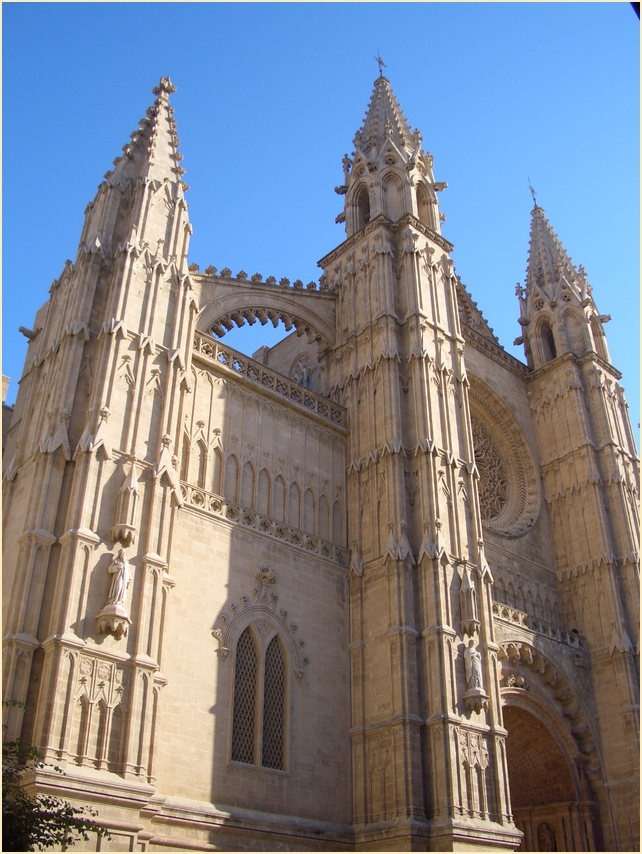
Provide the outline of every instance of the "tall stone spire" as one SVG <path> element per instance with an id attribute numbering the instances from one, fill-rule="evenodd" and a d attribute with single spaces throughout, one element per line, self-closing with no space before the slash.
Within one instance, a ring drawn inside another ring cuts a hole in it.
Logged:
<path id="1" fill-rule="evenodd" d="M 156 98 L 87 207 L 75 263 L 67 262 L 61 276 L 52 283 L 49 301 L 38 311 L 15 411 L 10 476 L 29 490 L 19 522 L 25 534 L 12 566 L 16 577 L 26 580 L 16 595 L 8 631 L 12 646 L 7 654 L 11 674 L 8 694 L 23 703 L 27 697 L 29 671 L 15 667 L 25 650 L 30 656 L 45 636 L 39 635 L 43 600 L 51 610 L 50 630 L 60 643 L 85 644 L 74 637 L 70 604 L 82 576 L 82 555 L 97 547 L 108 548 L 119 541 L 125 548 L 141 548 L 142 562 L 161 571 L 167 567 L 164 543 L 149 537 L 156 511 L 165 519 L 180 500 L 169 448 L 177 435 L 197 309 L 186 260 L 191 227 L 188 221 L 175 121 L 169 98 L 175 87 L 164 77 L 153 91 Z M 116 467 L 109 472 L 119 496 L 115 510 L 99 520 L 92 509 L 103 500 L 87 498 L 101 490 L 99 470 L 105 462 Z M 99 620 L 97 632 L 122 637 L 126 624 L 151 626 L 154 618 L 145 607 L 130 609 L 123 621 Z M 52 710 L 53 717 L 40 717 L 34 743 L 46 744 L 48 728 L 59 711 Z M 51 582 L 48 551 L 59 541 L 59 581 Z M 58 680 L 58 652 L 43 666 L 53 681 Z M 145 586 L 150 576 L 146 568 L 135 584 L 142 585 L 140 603 L 150 601 Z M 149 473 L 147 493 L 138 486 L 139 460 Z M 10 720 L 9 738 L 20 732 L 22 713 Z M 31 590 L 41 591 L 26 606 Z M 149 662 L 158 653 L 145 651 Z M 141 681 L 133 672 L 132 683 Z"/>
<path id="2" fill-rule="evenodd" d="M 179 140 L 169 96 L 176 90 L 169 78 L 163 77 L 153 91 L 156 99 L 131 136 L 131 141 L 123 146 L 123 154 L 114 160 L 114 169 L 107 172 L 94 200 L 87 206 L 85 222 L 80 241 L 79 250 L 100 246 L 104 251 L 115 250 L 124 239 L 146 244 L 155 250 L 162 242 L 164 255 L 167 259 L 178 254 L 174 230 L 167 241 L 167 203 L 175 211 L 179 209 L 184 214 L 176 219 L 187 221 L 184 193 L 188 188 L 182 178 L 185 171 L 180 165 Z M 165 202 L 158 195 L 158 190 L 164 184 L 167 189 Z M 122 202 L 129 197 L 127 204 Z"/>
<path id="3" fill-rule="evenodd" d="M 581 280 L 581 274 L 573 265 L 567 253 L 549 223 L 542 208 L 536 204 L 532 211 L 529 252 L 526 276 L 526 289 L 540 294 L 549 299 L 555 299 L 561 288 L 569 289 L 581 300 L 586 288 L 586 282 Z"/>
<path id="4" fill-rule="evenodd" d="M 519 322 L 524 330 L 523 335 L 515 340 L 516 344 L 524 343 L 528 365 L 537 368 L 568 351 L 578 356 L 591 350 L 608 362 L 609 358 L 602 324 L 611 318 L 606 315 L 600 315 L 592 297 L 592 289 L 581 266 L 575 267 L 540 206 L 536 204 L 531 213 L 530 243 L 524 289 L 518 284 L 516 291 L 520 306 Z"/>
<path id="5" fill-rule="evenodd" d="M 104 176 L 112 183 L 129 179 L 168 180 L 182 184 L 181 178 L 185 170 L 177 164 L 182 160 L 182 155 L 178 150 L 179 143 L 173 109 L 169 102 L 169 96 L 176 91 L 169 78 L 164 77 L 152 91 L 157 97 L 136 130 L 131 134 L 131 141 L 123 147 L 123 154 L 114 161 L 115 169 Z"/>
<path id="6" fill-rule="evenodd" d="M 582 267 L 575 268 L 537 204 L 532 213 L 531 239 L 525 291 L 518 287 L 525 350 L 532 373 L 527 377 L 529 402 L 538 446 L 543 492 L 549 522 L 562 607 L 569 627 L 574 626 L 585 639 L 595 699 L 595 730 L 601 743 L 600 784 L 608 794 L 610 815 L 633 815 L 639 800 L 639 726 L 636 721 L 639 703 L 639 461 L 619 373 L 610 363 L 603 325 L 610 317 L 599 315 Z M 604 850 L 629 850 L 623 839 L 634 839 L 633 818 L 631 824 L 605 822 Z M 635 725 L 629 724 L 628 709 L 635 709 Z M 640 847 L 637 838 L 631 847 Z"/>
<path id="7" fill-rule="evenodd" d="M 375 81 L 374 90 L 369 103 L 362 128 L 355 135 L 354 144 L 369 156 L 380 149 L 383 144 L 391 138 L 399 150 L 406 149 L 409 153 L 415 150 L 421 143 L 421 137 L 418 131 L 413 131 L 405 117 L 386 77 L 380 76 Z"/>
<path id="8" fill-rule="evenodd" d="M 374 88 L 362 126 L 353 139 L 355 150 L 351 158 L 346 154 L 343 159 L 344 179 L 343 185 L 335 188 L 335 192 L 346 196 L 344 211 L 336 218 L 337 223 L 345 221 L 348 237 L 360 230 L 369 222 L 382 214 L 394 223 L 407 214 L 411 214 L 436 234 L 440 234 L 440 220 L 446 219 L 439 212 L 436 193 L 448 186 L 445 182 L 435 183 L 432 170 L 433 159 L 429 152 L 421 150 L 422 138 L 420 132 L 411 128 L 390 86 L 389 80 L 382 75 L 375 80 Z"/>

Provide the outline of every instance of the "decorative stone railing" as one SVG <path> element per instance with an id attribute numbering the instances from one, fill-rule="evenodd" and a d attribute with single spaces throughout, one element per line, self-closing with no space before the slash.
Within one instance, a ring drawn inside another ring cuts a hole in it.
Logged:
<path id="1" fill-rule="evenodd" d="M 578 649 L 585 650 L 585 641 L 578 633 L 570 632 L 544 620 L 533 616 L 502 603 L 494 602 L 492 606 L 493 615 L 501 621 L 509 623 L 514 626 L 519 626 L 548 638 Z"/>
<path id="2" fill-rule="evenodd" d="M 346 412 L 345 408 L 314 392 L 234 350 L 221 344 L 209 336 L 197 332 L 194 337 L 194 351 L 223 369 L 235 375 L 243 377 L 286 398 L 309 412 L 313 412 L 339 426 L 346 428 Z"/>
<path id="3" fill-rule="evenodd" d="M 250 509 L 243 507 L 224 498 L 207 492 L 197 487 L 181 482 L 181 492 L 185 505 L 203 512 L 211 516 L 224 519 L 234 524 L 249 528 L 274 539 L 301 549 L 305 552 L 337 563 L 344 568 L 349 566 L 351 552 L 346 549 L 290 526 Z"/>

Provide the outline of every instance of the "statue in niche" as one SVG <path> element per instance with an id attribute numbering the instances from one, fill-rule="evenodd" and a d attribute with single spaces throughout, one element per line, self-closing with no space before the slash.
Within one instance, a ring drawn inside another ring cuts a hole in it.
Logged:
<path id="1" fill-rule="evenodd" d="M 474 640 L 471 639 L 464 653 L 466 676 L 467 683 L 469 690 L 477 689 L 483 691 L 482 679 L 481 656 L 479 652 L 474 647 Z"/>
<path id="2" fill-rule="evenodd" d="M 106 604 L 111 605 L 124 605 L 124 602 L 127 589 L 131 581 L 131 575 L 124 549 L 121 548 L 109 568 L 110 574 L 113 574 L 109 596 Z"/>
<path id="3" fill-rule="evenodd" d="M 554 830 L 548 822 L 543 822 L 538 826 L 537 835 L 538 851 L 557 851 L 556 839 Z"/>
<path id="4" fill-rule="evenodd" d="M 129 563 L 126 557 L 124 549 L 121 548 L 113 559 L 108 571 L 112 576 L 109 594 L 106 602 L 97 618 L 97 633 L 111 633 L 118 639 L 126 635 L 131 622 L 125 607 L 125 599 L 127 590 L 132 578 Z"/>

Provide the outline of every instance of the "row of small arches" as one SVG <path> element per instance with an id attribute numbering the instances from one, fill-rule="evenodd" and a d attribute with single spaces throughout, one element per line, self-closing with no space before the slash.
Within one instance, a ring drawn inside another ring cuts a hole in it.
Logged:
<path id="1" fill-rule="evenodd" d="M 124 714 L 120 703 L 111 708 L 102 698 L 96 702 L 91 702 L 85 693 L 76 700 L 74 711 L 71 732 L 69 740 L 69 750 L 78 765 L 89 765 L 99 768 L 107 768 L 112 771 L 120 772 L 122 759 L 121 753 L 124 730 Z"/>
<path id="2" fill-rule="evenodd" d="M 313 535 L 341 546 L 345 546 L 345 512 L 340 500 L 335 500 L 331 505 L 327 497 L 323 494 L 317 499 L 312 489 L 308 487 L 304 492 L 296 481 L 287 484 L 282 474 L 272 478 L 265 466 L 257 473 L 254 466 L 249 460 L 242 467 L 234 453 L 224 458 L 222 451 L 217 447 L 210 456 L 203 441 L 198 440 L 191 449 L 189 441 L 185 436 L 182 461 L 181 479 L 202 489 L 224 497 L 233 502 Z"/>
<path id="3" fill-rule="evenodd" d="M 559 607 L 556 599 L 552 604 L 547 595 L 543 601 L 539 593 L 534 596 L 529 588 L 525 594 L 522 585 L 518 584 L 516 588 L 510 580 L 507 584 L 503 578 L 499 576 L 494 585 L 494 593 L 493 598 L 497 602 L 524 612 L 532 616 L 556 624 Z"/>

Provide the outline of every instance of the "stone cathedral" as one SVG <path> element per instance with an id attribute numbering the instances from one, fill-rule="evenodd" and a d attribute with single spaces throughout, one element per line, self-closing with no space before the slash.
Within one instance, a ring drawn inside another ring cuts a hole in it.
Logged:
<path id="1" fill-rule="evenodd" d="M 465 851 L 492 848 L 528 851 L 639 851 L 639 630 L 638 459 L 618 370 L 610 362 L 604 326 L 584 269 L 574 266 L 539 205 L 533 208 L 526 277 L 516 296 L 525 363 L 504 351 L 452 266 L 452 245 L 440 234 L 439 183 L 419 132 L 410 127 L 385 77 L 380 75 L 336 190 L 344 204 L 345 240 L 320 260 L 320 281 L 308 283 L 188 264 L 190 225 L 169 78 L 154 89 L 155 100 L 88 205 L 75 261 L 68 261 L 35 318 L 6 446 L 3 476 L 3 673 L 5 697 L 25 704 L 5 709 L 6 735 L 31 740 L 46 762 L 26 778 L 30 788 L 94 807 L 112 834 L 101 850 Z M 255 322 L 285 324 L 289 337 L 248 357 L 224 345 L 225 331 Z"/>

